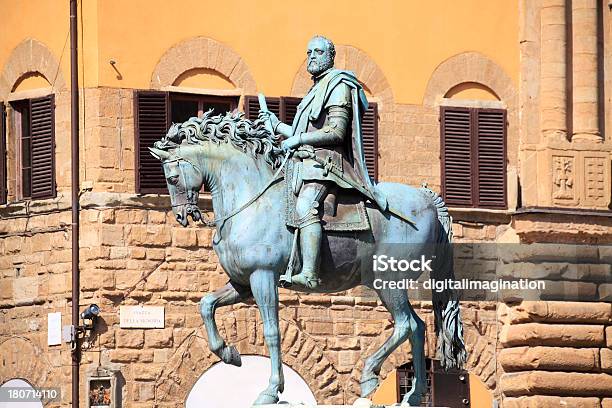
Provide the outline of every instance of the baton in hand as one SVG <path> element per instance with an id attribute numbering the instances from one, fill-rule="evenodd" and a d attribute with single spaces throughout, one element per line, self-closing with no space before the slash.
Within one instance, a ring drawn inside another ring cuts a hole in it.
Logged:
<path id="1" fill-rule="evenodd" d="M 265 97 L 262 93 L 258 93 L 258 101 L 260 106 L 260 110 L 262 111 L 269 112 L 265 98 Z M 266 118 L 265 124 L 264 124 L 266 129 L 272 136 L 274 133 L 269 115 L 267 120 Z"/>

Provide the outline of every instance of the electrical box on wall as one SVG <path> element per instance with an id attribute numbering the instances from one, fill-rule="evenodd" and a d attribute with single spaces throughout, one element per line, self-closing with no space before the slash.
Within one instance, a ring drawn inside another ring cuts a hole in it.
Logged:
<path id="1" fill-rule="evenodd" d="M 117 378 L 115 372 L 100 368 L 98 368 L 94 373 L 88 376 L 87 381 L 87 395 L 86 399 L 88 408 L 119 408 L 121 405 L 119 396 L 121 395 L 118 386 Z"/>

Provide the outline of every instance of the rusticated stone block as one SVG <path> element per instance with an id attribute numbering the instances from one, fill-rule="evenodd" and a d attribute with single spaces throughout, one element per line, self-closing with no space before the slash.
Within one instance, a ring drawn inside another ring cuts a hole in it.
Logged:
<path id="1" fill-rule="evenodd" d="M 605 283 L 598 285 L 598 299 L 602 301 L 608 302 L 612 302 L 612 284 L 608 283 Z"/>
<path id="2" fill-rule="evenodd" d="M 195 229 L 187 228 L 172 228 L 172 245 L 179 247 L 197 247 L 197 238 Z"/>
<path id="3" fill-rule="evenodd" d="M 214 230 L 211 228 L 201 228 L 196 230 L 197 238 L 197 242 L 198 246 L 205 248 L 211 248 L 212 246 L 212 238 L 214 234 Z"/>
<path id="4" fill-rule="evenodd" d="M 130 366 L 134 380 L 155 380 L 161 372 L 162 368 L 156 364 L 132 364 Z"/>
<path id="5" fill-rule="evenodd" d="M 382 330 L 380 321 L 357 321 L 355 327 L 356 335 L 361 336 L 378 336 Z"/>
<path id="6" fill-rule="evenodd" d="M 138 400 L 141 401 L 150 401 L 154 399 L 155 395 L 155 384 L 151 383 L 141 383 L 139 384 L 138 385 Z"/>
<path id="7" fill-rule="evenodd" d="M 18 304 L 26 304 L 32 302 L 38 295 L 38 276 L 31 276 L 29 277 L 22 277 L 18 278 L 13 281 L 13 295 L 14 301 Z"/>
<path id="8" fill-rule="evenodd" d="M 601 369 L 606 372 L 612 373 L 612 350 L 607 348 L 603 349 L 601 349 L 600 354 Z"/>
<path id="9" fill-rule="evenodd" d="M 154 211 L 152 210 L 148 212 L 148 222 L 151 224 L 162 224 L 166 223 L 166 212 L 162 211 Z"/>
<path id="10" fill-rule="evenodd" d="M 112 362 L 129 363 L 140 361 L 142 357 L 146 354 L 151 353 L 150 351 L 140 350 L 117 349 L 115 350 L 110 350 L 110 359 Z"/>
<path id="11" fill-rule="evenodd" d="M 168 270 L 157 270 L 147 277 L 145 284 L 145 289 L 151 291 L 164 291 L 168 289 Z"/>
<path id="12" fill-rule="evenodd" d="M 526 301 L 517 306 L 510 308 L 510 323 L 541 322 L 576 323 L 608 323 L 612 318 L 612 307 L 611 303 L 595 302 L 536 302 Z"/>
<path id="13" fill-rule="evenodd" d="M 140 329 L 118 329 L 115 334 L 116 341 L 119 348 L 142 348 L 144 344 L 144 331 Z"/>
<path id="14" fill-rule="evenodd" d="M 115 210 L 113 209 L 105 209 L 101 211 L 100 210 L 99 218 L 99 222 L 107 224 L 111 224 L 115 222 Z"/>
<path id="15" fill-rule="evenodd" d="M 146 210 L 130 209 L 116 209 L 115 212 L 115 223 L 120 224 L 142 224 L 146 223 L 147 214 Z"/>
<path id="16" fill-rule="evenodd" d="M 501 335 L 501 343 L 508 347 L 529 345 L 527 346 L 536 346 L 585 347 L 593 346 L 598 347 L 604 345 L 604 325 L 560 325 L 533 323 L 525 323 L 527 324 L 510 325 L 503 328 Z"/>
<path id="17" fill-rule="evenodd" d="M 559 347 L 516 347 L 501 350 L 499 357 L 499 361 L 505 371 L 549 370 L 570 371 L 591 371 L 599 368 L 599 349 L 586 349 Z"/>
<path id="18" fill-rule="evenodd" d="M 100 243 L 107 246 L 113 246 L 122 245 L 124 241 L 123 238 L 123 226 L 119 225 L 107 225 L 101 224 L 99 231 L 99 235 Z"/>
<path id="19" fill-rule="evenodd" d="M 49 294 L 60 294 L 64 293 L 69 290 L 71 282 L 71 277 L 67 272 L 62 274 L 50 274 L 48 282 L 48 290 Z M 2 282 L 0 282 L 0 288 L 2 288 Z M 5 283 L 11 283 L 9 280 Z M 2 293 L 1 289 L 0 293 Z"/>
<path id="20" fill-rule="evenodd" d="M 612 326 L 607 326 L 605 330 L 606 339 L 606 343 L 607 347 L 612 349 Z"/>
<path id="21" fill-rule="evenodd" d="M 572 263 L 581 262 L 598 262 L 599 258 L 598 249 L 596 246 L 577 245 L 569 244 L 550 244 L 527 244 L 506 245 L 500 253 L 501 260 L 507 263 L 518 262 L 568 262 Z"/>
<path id="22" fill-rule="evenodd" d="M 360 339 L 355 337 L 344 337 L 338 338 L 334 338 L 331 346 L 329 347 L 333 350 L 360 350 Z"/>
<path id="23" fill-rule="evenodd" d="M 166 329 L 150 329 L 145 332 L 145 347 L 158 348 L 172 347 L 173 343 L 173 328 L 168 328 Z"/>
<path id="24" fill-rule="evenodd" d="M 500 387 L 505 396 L 549 395 L 562 394 L 573 396 L 612 396 L 612 375 L 602 373 L 598 374 L 585 373 L 552 372 L 542 371 L 533 371 L 529 372 L 507 373 L 501 376 Z"/>
<path id="25" fill-rule="evenodd" d="M 139 246 L 137 245 L 163 246 L 167 246 L 171 244 L 171 231 L 169 227 L 154 225 L 132 225 L 127 226 L 126 237 L 129 245 Z"/>
<path id="26" fill-rule="evenodd" d="M 329 321 L 306 321 L 306 330 L 309 334 L 316 335 L 331 335 L 333 332 L 333 322 Z"/>
<path id="27" fill-rule="evenodd" d="M 565 407 L 594 408 L 599 408 L 599 398 L 593 397 L 588 398 L 570 397 L 544 396 L 540 395 L 536 396 L 513 398 L 504 398 L 503 403 L 503 408 L 554 408 Z"/>
<path id="28" fill-rule="evenodd" d="M 612 398 L 603 398 L 601 404 L 601 408 L 612 408 Z"/>

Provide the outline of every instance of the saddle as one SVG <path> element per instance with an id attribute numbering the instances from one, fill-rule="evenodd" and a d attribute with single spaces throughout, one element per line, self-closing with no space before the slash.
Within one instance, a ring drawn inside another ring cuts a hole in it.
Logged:
<path id="1" fill-rule="evenodd" d="M 322 220 L 323 230 L 328 231 L 367 231 L 371 228 L 368 216 L 366 211 L 365 198 L 356 191 L 339 188 L 334 185 L 330 190 L 324 202 L 323 208 L 324 212 Z M 297 195 L 299 188 L 301 178 L 299 174 L 299 168 L 298 163 L 290 159 L 286 166 L 284 177 L 285 207 L 286 209 L 285 213 L 286 225 L 292 228 L 297 228 L 298 224 L 298 217 L 295 211 Z"/>

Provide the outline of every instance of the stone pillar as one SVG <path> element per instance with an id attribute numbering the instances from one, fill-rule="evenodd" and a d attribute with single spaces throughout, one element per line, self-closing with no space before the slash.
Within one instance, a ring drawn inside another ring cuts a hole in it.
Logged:
<path id="1" fill-rule="evenodd" d="M 541 128 L 544 138 L 551 137 L 555 139 L 567 139 L 567 119 L 566 114 L 567 108 L 566 71 L 567 62 L 566 57 L 566 11 L 565 0 L 543 0 L 541 12 L 541 84 L 540 92 L 541 108 Z"/>
<path id="2" fill-rule="evenodd" d="M 599 125 L 598 60 L 597 33 L 598 29 L 597 14 L 597 0 L 572 0 L 572 72 L 573 78 L 572 119 L 572 140 L 579 140 L 602 141 Z"/>

